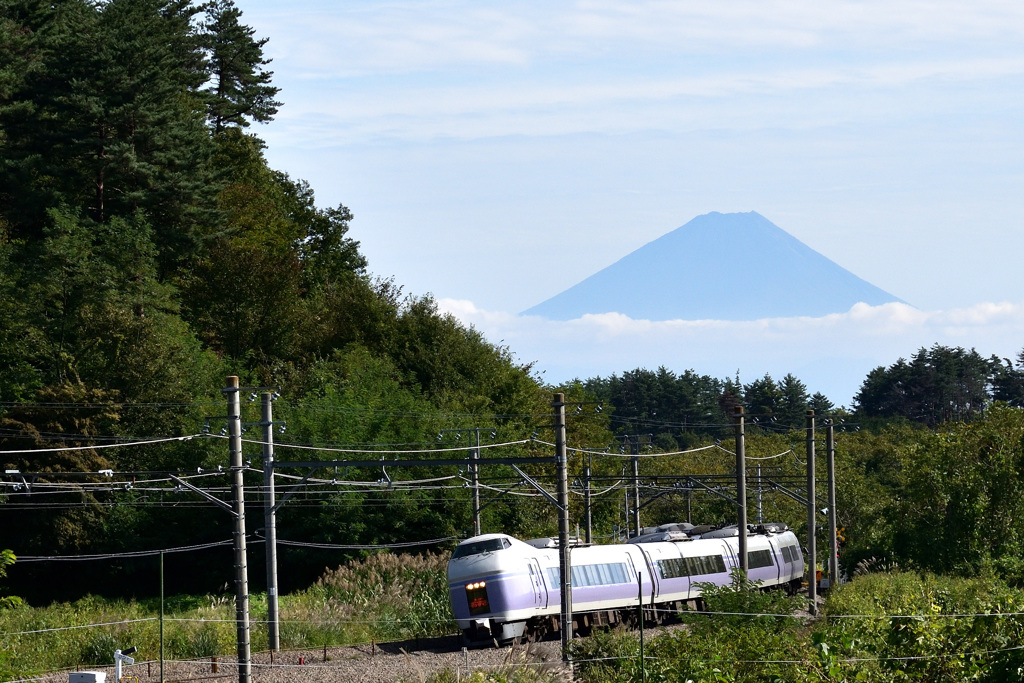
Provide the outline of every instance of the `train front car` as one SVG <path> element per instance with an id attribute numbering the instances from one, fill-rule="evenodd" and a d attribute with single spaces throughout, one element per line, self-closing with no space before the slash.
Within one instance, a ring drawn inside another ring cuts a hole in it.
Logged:
<path id="1" fill-rule="evenodd" d="M 471 642 L 492 641 L 505 642 L 524 636 L 527 620 L 541 613 L 547 606 L 548 598 L 537 557 L 545 552 L 505 534 L 487 534 L 468 539 L 460 544 L 454 552 L 447 569 L 450 599 L 455 619 L 464 636 Z"/>

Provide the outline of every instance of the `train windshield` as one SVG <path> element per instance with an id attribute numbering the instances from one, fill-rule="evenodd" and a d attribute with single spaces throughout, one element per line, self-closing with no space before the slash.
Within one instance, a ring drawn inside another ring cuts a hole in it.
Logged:
<path id="1" fill-rule="evenodd" d="M 511 547 L 510 541 L 506 538 L 493 538 L 460 545 L 455 550 L 453 554 L 452 559 L 473 555 L 496 551 Z"/>

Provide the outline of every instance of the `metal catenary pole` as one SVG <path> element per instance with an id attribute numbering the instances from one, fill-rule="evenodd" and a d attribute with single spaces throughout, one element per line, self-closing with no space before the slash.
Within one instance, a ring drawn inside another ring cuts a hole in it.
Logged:
<path id="1" fill-rule="evenodd" d="M 737 488 L 737 515 L 738 551 L 740 567 L 745 579 L 749 569 L 749 561 L 747 547 L 747 512 L 745 446 L 745 438 L 744 415 L 742 406 L 736 406 L 735 411 L 736 468 Z"/>
<path id="2" fill-rule="evenodd" d="M 564 393 L 555 393 L 551 404 L 554 412 L 555 442 L 555 458 L 557 470 L 557 497 L 559 517 L 559 555 L 560 577 L 560 601 L 561 605 L 559 627 L 563 662 L 569 660 L 569 645 L 572 638 L 572 623 L 571 560 L 570 554 L 566 430 Z"/>
<path id="3" fill-rule="evenodd" d="M 807 410 L 806 415 L 807 482 L 807 511 L 808 539 L 807 544 L 809 569 L 808 590 L 808 597 L 810 604 L 810 614 L 817 615 L 817 577 L 816 542 L 815 531 L 816 521 L 815 498 L 816 494 L 815 485 L 815 415 L 813 410 Z"/>
<path id="4" fill-rule="evenodd" d="M 261 392 L 261 421 L 263 440 L 264 505 L 264 527 L 266 551 L 266 565 L 268 616 L 268 649 L 277 652 L 280 648 L 278 595 L 277 558 L 275 496 L 273 432 L 273 394 L 269 392 Z"/>
<path id="5" fill-rule="evenodd" d="M 232 507 L 234 515 L 234 567 L 235 571 L 238 672 L 239 683 L 247 683 L 251 680 L 249 602 L 247 572 L 247 556 L 245 522 L 243 473 L 239 386 L 238 376 L 228 376 L 227 385 L 222 391 L 227 397 L 229 438 L 229 455 L 232 496 Z"/>
<path id="6" fill-rule="evenodd" d="M 834 426 L 831 418 L 827 423 L 826 440 L 828 487 L 828 518 L 830 542 L 829 577 L 831 587 L 837 587 L 839 580 L 837 523 L 836 496 L 835 451 Z"/>

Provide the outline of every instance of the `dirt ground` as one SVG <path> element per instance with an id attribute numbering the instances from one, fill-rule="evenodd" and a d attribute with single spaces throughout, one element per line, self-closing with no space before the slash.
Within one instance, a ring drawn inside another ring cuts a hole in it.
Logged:
<path id="1" fill-rule="evenodd" d="M 558 640 L 512 647 L 461 650 L 456 637 L 452 637 L 349 647 L 269 653 L 252 654 L 251 677 L 252 683 L 370 683 L 399 681 L 422 682 L 438 671 L 449 669 L 460 679 L 476 669 L 498 669 L 515 665 L 538 666 L 564 675 L 564 680 L 571 681 L 571 674 L 561 660 Z M 236 661 L 234 657 L 218 657 L 216 663 L 211 659 L 190 662 L 164 661 L 164 679 L 166 683 L 181 681 L 231 681 L 239 679 Z M 160 679 L 159 661 L 144 661 L 123 668 L 123 675 L 131 677 L 131 683 L 158 683 Z M 67 683 L 70 672 L 60 672 L 33 679 L 46 683 Z M 91 669 L 107 673 L 106 683 L 114 683 L 114 668 Z"/>

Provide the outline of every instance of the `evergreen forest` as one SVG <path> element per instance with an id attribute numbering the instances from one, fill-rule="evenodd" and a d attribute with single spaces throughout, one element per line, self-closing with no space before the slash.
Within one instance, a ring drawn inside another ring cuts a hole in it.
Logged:
<path id="1" fill-rule="evenodd" d="M 663 480 L 644 509 L 644 522 L 730 522 L 735 509 L 716 496 L 681 497 L 662 490 L 689 473 L 729 476 L 736 409 L 746 412 L 749 451 L 777 479 L 802 477 L 807 410 L 838 429 L 839 516 L 845 531 L 844 564 L 890 566 L 1024 584 L 1024 533 L 1013 521 L 1024 516 L 1024 351 L 1013 360 L 936 344 L 869 373 L 850 406 L 838 406 L 791 374 L 750 380 L 642 368 L 550 386 L 511 350 L 440 311 L 430 295 L 406 292 L 396 277 L 374 275 L 354 235 L 359 225 L 348 206 L 320 206 L 310 184 L 268 165 L 258 130 L 284 106 L 264 46 L 232 0 L 0 0 L 0 463 L 0 609 L 98 596 L 151 598 L 157 590 L 153 557 L 130 557 L 135 552 L 223 543 L 232 536 L 229 515 L 169 481 L 169 472 L 224 498 L 229 451 L 223 438 L 226 377 L 234 375 L 255 395 L 273 390 L 276 441 L 315 449 L 278 454 L 296 460 L 386 459 L 405 452 L 440 458 L 450 449 L 489 448 L 504 456 L 551 455 L 553 393 L 565 393 L 571 478 L 579 477 L 586 458 L 603 488 L 623 478 L 630 455 L 644 456 L 642 475 Z M 278 515 L 278 537 L 296 543 L 279 557 L 282 592 L 306 589 L 343 561 L 371 557 L 381 545 L 409 543 L 444 553 L 473 531 L 469 473 L 457 466 L 392 469 L 331 466 L 282 473 L 296 493 Z M 507 467 L 481 471 L 485 491 L 482 530 L 533 536 L 554 534 L 557 516 Z M 220 546 L 167 555 L 167 590 L 180 595 L 225 592 L 231 576 L 230 548 Z M 262 565 L 259 401 L 244 404 L 252 568 Z M 599 539 L 619 538 L 628 524 L 621 491 L 594 501 L 594 527 Z M 806 516 L 797 502 L 765 492 L 765 514 L 807 535 Z M 68 564 L 40 558 L 103 555 L 108 559 Z M 534 465 L 530 473 L 550 485 L 554 472 Z M 251 572 L 254 591 L 262 590 L 259 570 Z"/>

